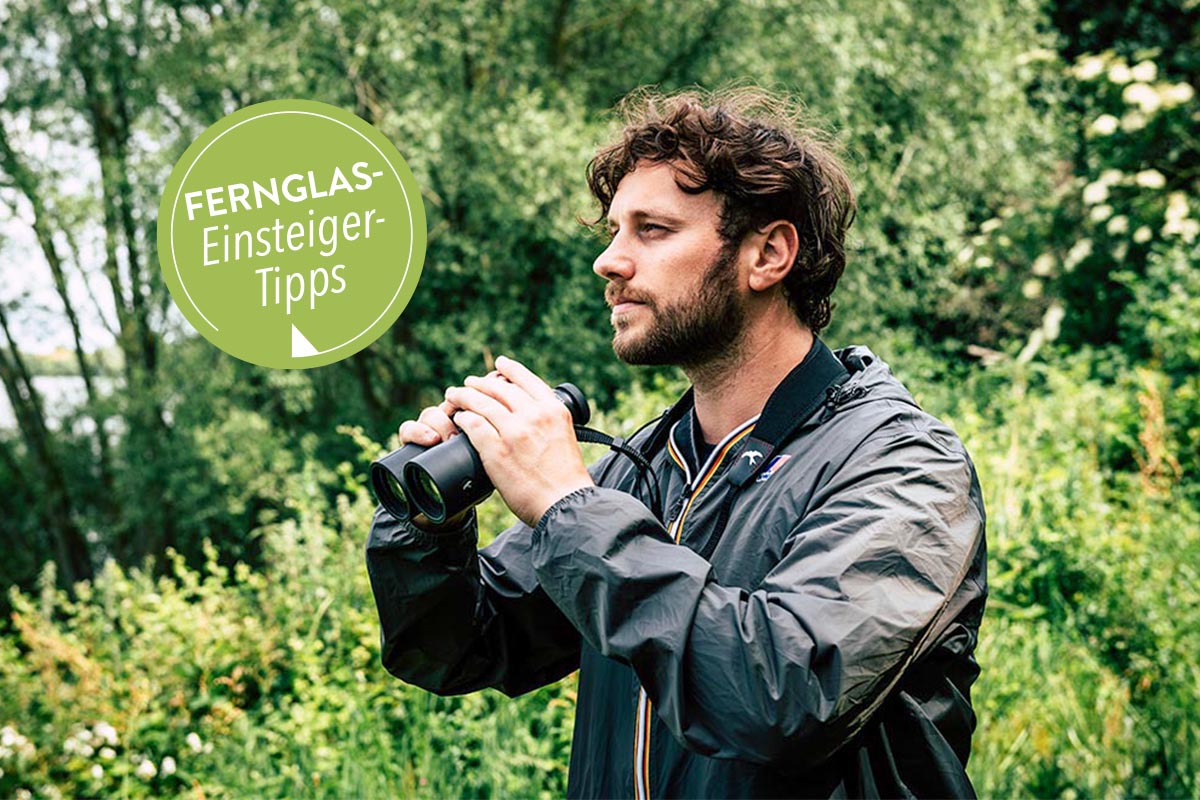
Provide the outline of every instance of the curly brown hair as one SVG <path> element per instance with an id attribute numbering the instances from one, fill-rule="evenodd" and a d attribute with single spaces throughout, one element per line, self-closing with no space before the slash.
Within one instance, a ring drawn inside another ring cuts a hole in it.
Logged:
<path id="1" fill-rule="evenodd" d="M 618 140 L 600 149 L 587 168 L 588 185 L 601 206 L 599 222 L 606 217 L 620 181 L 641 162 L 669 162 L 676 170 L 676 182 L 683 191 L 697 194 L 712 189 L 723 199 L 718 233 L 726 243 L 737 244 L 750 230 L 762 230 L 774 220 L 788 220 L 798 228 L 800 251 L 783 285 L 787 299 L 800 321 L 816 334 L 830 322 L 832 307 L 830 298 L 845 267 L 844 239 L 857 211 L 854 192 L 829 137 L 804 123 L 801 109 L 762 89 L 742 87 L 716 92 L 687 91 L 669 95 L 642 89 L 627 96 L 616 108 L 626 124 Z"/>

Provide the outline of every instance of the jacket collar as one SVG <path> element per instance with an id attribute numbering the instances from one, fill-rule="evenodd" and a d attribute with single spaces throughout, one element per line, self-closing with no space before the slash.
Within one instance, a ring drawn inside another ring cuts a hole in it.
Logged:
<path id="1" fill-rule="evenodd" d="M 761 415 L 756 415 L 738 425 L 713 447 L 701 464 L 698 454 L 697 439 L 699 433 L 696 427 L 694 408 L 690 408 L 683 418 L 672 426 L 668 448 L 672 459 L 684 472 L 688 485 L 699 484 L 701 476 L 705 476 L 722 466 L 726 456 L 743 440 L 759 419 Z"/>
<path id="2" fill-rule="evenodd" d="M 849 375 L 845 367 L 821 340 L 814 336 L 813 344 L 805 358 L 781 381 L 769 398 L 747 445 L 762 454 L 762 463 L 769 462 L 776 449 L 788 441 L 825 401 L 831 389 L 848 379 Z M 758 471 L 750 459 L 741 459 L 731 470 L 727 478 L 738 487 L 744 486 Z"/>
<path id="3" fill-rule="evenodd" d="M 786 375 L 770 396 L 761 414 L 739 425 L 717 445 L 703 465 L 698 465 L 693 432 L 694 393 L 691 388 L 664 416 L 658 427 L 647 442 L 646 453 L 653 453 L 669 439 L 673 448 L 672 461 L 678 462 L 691 484 L 693 475 L 702 475 L 710 471 L 714 458 L 719 464 L 732 441 L 742 438 L 748 426 L 755 426 L 747 443 L 763 455 L 762 462 L 768 461 L 776 449 L 788 440 L 821 405 L 827 397 L 827 390 L 845 381 L 849 374 L 841 362 L 819 338 L 814 336 L 813 344 L 805 358 Z M 740 487 L 756 472 L 755 467 L 761 460 L 742 459 L 738 462 L 728 477 Z"/>

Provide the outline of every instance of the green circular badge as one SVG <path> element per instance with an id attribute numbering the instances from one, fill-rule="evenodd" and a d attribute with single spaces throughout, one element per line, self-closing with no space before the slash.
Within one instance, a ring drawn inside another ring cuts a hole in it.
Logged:
<path id="1" fill-rule="evenodd" d="M 337 362 L 367 347 L 395 322 L 410 300 L 419 279 L 426 249 L 426 224 L 419 186 L 397 150 L 379 131 L 351 113 L 316 101 L 286 100 L 261 103 L 233 113 L 210 127 L 190 146 L 172 172 L 159 207 L 158 248 L 165 281 L 179 309 L 200 334 L 222 350 L 245 361 L 272 368 L 310 368 Z"/>

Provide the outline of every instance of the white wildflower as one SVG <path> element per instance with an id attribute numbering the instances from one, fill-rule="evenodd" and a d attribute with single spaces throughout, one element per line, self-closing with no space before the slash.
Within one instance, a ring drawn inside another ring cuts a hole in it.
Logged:
<path id="1" fill-rule="evenodd" d="M 1102 204 L 1094 207 L 1090 212 L 1089 217 L 1092 221 L 1097 223 L 1102 222 L 1109 218 L 1113 214 L 1114 210 L 1112 206 L 1108 204 Z"/>
<path id="2" fill-rule="evenodd" d="M 1134 80 L 1146 83 L 1150 83 L 1156 80 L 1158 72 L 1157 66 L 1153 61 L 1145 60 L 1137 64 L 1131 68 L 1131 75 Z"/>
<path id="3" fill-rule="evenodd" d="M 199 735 L 195 732 L 189 732 L 185 738 L 186 743 L 193 752 L 198 753 L 202 751 L 203 743 Z"/>
<path id="4" fill-rule="evenodd" d="M 1114 83 L 1121 84 L 1128 83 L 1133 77 L 1132 73 L 1128 66 L 1122 62 L 1118 62 L 1109 68 L 1108 75 L 1109 80 Z"/>
<path id="5" fill-rule="evenodd" d="M 177 765 L 175 760 L 172 756 L 167 756 L 162 759 L 160 767 L 160 771 L 163 776 L 168 776 L 174 774 L 176 771 Z"/>
<path id="6" fill-rule="evenodd" d="M 135 771 L 136 776 L 145 781 L 152 779 L 157 773 L 157 769 L 151 760 L 147 759 L 140 762 Z"/>
<path id="7" fill-rule="evenodd" d="M 1022 286 L 1022 293 L 1025 298 L 1030 299 L 1035 299 L 1041 296 L 1043 291 L 1043 282 L 1036 278 L 1032 278 L 1025 281 Z"/>
<path id="8" fill-rule="evenodd" d="M 94 764 L 91 768 L 90 772 L 92 779 L 98 781 L 103 778 L 104 772 L 103 767 L 98 764 Z"/>
<path id="9" fill-rule="evenodd" d="M 1106 228 L 1109 234 L 1114 235 L 1118 235 L 1126 233 L 1129 228 L 1129 220 L 1127 216 L 1123 215 L 1118 215 L 1111 218 L 1108 222 Z"/>
<path id="10" fill-rule="evenodd" d="M 981 233 L 987 234 L 1001 227 L 1002 221 L 997 218 L 991 218 L 982 223 L 980 227 Z"/>
<path id="11" fill-rule="evenodd" d="M 1107 184 L 1100 179 L 1085 186 L 1082 195 L 1083 203 L 1090 205 L 1094 205 L 1102 203 L 1108 199 L 1109 195 L 1109 190 Z"/>
<path id="12" fill-rule="evenodd" d="M 116 745 L 119 741 L 116 729 L 110 724 L 106 722 L 100 722 L 95 725 L 93 729 L 97 737 L 101 739 L 109 745 Z"/>
<path id="13" fill-rule="evenodd" d="M 1099 135 L 1106 136 L 1113 134 L 1119 128 L 1119 120 L 1114 116 L 1110 114 L 1103 114 L 1091 123 L 1091 130 Z"/>
<path id="14" fill-rule="evenodd" d="M 994 264 L 994 260 L 988 256 L 980 256 L 975 260 L 974 264 L 976 268 L 985 269 L 991 268 Z"/>
<path id="15" fill-rule="evenodd" d="M 1045 61 L 1053 61 L 1056 57 L 1056 52 L 1047 48 L 1036 48 L 1017 55 L 1016 61 L 1020 65 Z"/>
<path id="16" fill-rule="evenodd" d="M 116 753 L 114 749 L 106 746 L 101 748 L 98 753 L 101 759 L 106 760 L 111 760 L 116 757 Z"/>
<path id="17" fill-rule="evenodd" d="M 1074 67 L 1074 73 L 1077 78 L 1081 80 L 1092 80 L 1099 77 L 1105 70 L 1104 60 L 1100 57 L 1096 56 L 1087 56 L 1078 60 Z"/>
<path id="18" fill-rule="evenodd" d="M 1162 173 L 1155 169 L 1148 169 L 1137 173 L 1135 177 L 1135 181 L 1137 185 L 1144 188 L 1159 189 L 1165 187 L 1166 183 L 1165 177 Z"/>
<path id="19" fill-rule="evenodd" d="M 1129 105 L 1137 105 L 1143 113 L 1150 114 L 1156 111 L 1162 104 L 1162 99 L 1154 88 L 1144 83 L 1133 83 L 1125 87 L 1122 93 L 1122 100 Z"/>
<path id="20" fill-rule="evenodd" d="M 1065 309 L 1056 300 L 1046 311 L 1043 318 L 1042 329 L 1043 330 L 1047 341 L 1054 341 L 1059 335 L 1061 328 L 1061 323 L 1065 316 Z"/>
<path id="21" fill-rule="evenodd" d="M 1053 255 L 1049 253 L 1043 253 L 1036 258 L 1031 267 L 1031 272 L 1035 275 L 1044 277 L 1052 274 L 1055 263 L 1055 259 Z"/>
<path id="22" fill-rule="evenodd" d="M 1121 170 L 1113 168 L 1103 170 L 1100 175 L 1098 180 L 1109 186 L 1116 184 L 1120 184 L 1124 182 L 1126 178 L 1126 174 Z"/>
<path id="23" fill-rule="evenodd" d="M 1127 133 L 1138 131 L 1145 127 L 1147 123 L 1147 117 L 1138 111 L 1132 111 L 1125 114 L 1121 119 L 1121 130 Z"/>
<path id="24" fill-rule="evenodd" d="M 1093 248 L 1093 243 L 1091 239 L 1082 239 L 1072 246 L 1063 262 L 1064 270 L 1068 272 L 1072 271 L 1076 266 L 1092 254 Z"/>
<path id="25" fill-rule="evenodd" d="M 1143 225 L 1134 231 L 1132 238 L 1133 241 L 1139 244 L 1143 244 L 1149 241 L 1153 235 L 1152 231 L 1149 226 Z"/>
<path id="26" fill-rule="evenodd" d="M 1183 192 L 1175 191 L 1168 195 L 1168 204 L 1165 213 L 1165 218 L 1167 222 L 1178 222 L 1187 217 L 1189 209 L 1186 196 Z"/>
<path id="27" fill-rule="evenodd" d="M 36 754 L 36 749 L 32 743 L 16 729 L 10 726 L 5 726 L 0 732 L 0 759 L 7 759 L 14 756 L 19 759 L 26 760 L 32 759 Z"/>
<path id="28" fill-rule="evenodd" d="M 1180 83 L 1176 84 L 1170 84 L 1163 88 L 1162 93 L 1162 99 L 1166 107 L 1171 107 L 1184 104 L 1190 101 L 1195 96 L 1195 91 L 1189 83 Z"/>

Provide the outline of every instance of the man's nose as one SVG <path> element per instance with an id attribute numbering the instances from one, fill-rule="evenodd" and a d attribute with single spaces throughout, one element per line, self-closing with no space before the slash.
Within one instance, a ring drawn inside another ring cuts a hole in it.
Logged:
<path id="1" fill-rule="evenodd" d="M 617 234 L 602 253 L 598 255 L 593 264 L 593 271 L 598 275 L 608 280 L 619 278 L 627 280 L 633 275 L 633 262 L 623 245 L 620 234 Z"/>

